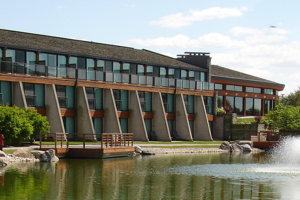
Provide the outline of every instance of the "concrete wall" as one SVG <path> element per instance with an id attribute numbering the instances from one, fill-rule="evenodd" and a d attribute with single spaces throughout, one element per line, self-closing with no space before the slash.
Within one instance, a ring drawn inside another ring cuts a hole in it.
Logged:
<path id="1" fill-rule="evenodd" d="M 156 139 L 160 141 L 171 141 L 171 137 L 166 118 L 165 111 L 163 104 L 162 97 L 160 92 L 154 92 L 156 93 L 152 93 L 152 103 L 153 119 L 152 130 L 155 134 Z"/>
<path id="2" fill-rule="evenodd" d="M 139 98 L 138 93 L 137 91 L 129 91 L 130 98 L 129 107 L 130 113 L 130 117 L 128 121 L 129 131 L 130 133 L 134 133 L 134 140 L 141 141 L 149 141 L 143 117 L 143 115 Z"/>
<path id="3" fill-rule="evenodd" d="M 176 131 L 179 138 L 179 140 L 186 140 L 191 141 L 193 140 L 189 124 L 188 119 L 187 113 L 182 94 L 177 94 L 176 97 L 176 114 L 175 118 L 176 122 Z"/>
<path id="4" fill-rule="evenodd" d="M 65 131 L 59 105 L 57 96 L 56 89 L 54 84 L 48 84 L 50 85 L 45 85 L 45 106 L 47 111 L 46 114 L 47 117 L 50 125 L 50 133 L 65 133 Z"/>
<path id="5" fill-rule="evenodd" d="M 92 135 L 86 135 L 85 138 L 88 140 L 96 141 L 96 138 L 93 124 L 87 97 L 86 94 L 85 87 L 78 87 L 77 90 L 77 129 L 78 137 L 81 138 L 84 136 L 80 135 L 81 134 L 94 134 Z"/>
<path id="6" fill-rule="evenodd" d="M 122 133 L 120 124 L 118 116 L 117 110 L 113 93 L 112 89 L 103 89 L 103 102 L 104 114 L 103 123 L 104 127 L 103 129 L 103 133 Z"/>
<path id="7" fill-rule="evenodd" d="M 213 141 L 210 128 L 205 107 L 204 101 L 202 96 L 195 96 L 195 117 L 194 126 L 195 124 L 194 133 L 194 140 L 205 141 Z"/>
<path id="8" fill-rule="evenodd" d="M 27 103 L 25 98 L 24 89 L 23 91 L 23 86 L 22 82 L 12 82 L 13 91 L 12 96 L 12 100 L 13 104 L 14 104 L 19 107 L 22 108 L 27 108 Z"/>

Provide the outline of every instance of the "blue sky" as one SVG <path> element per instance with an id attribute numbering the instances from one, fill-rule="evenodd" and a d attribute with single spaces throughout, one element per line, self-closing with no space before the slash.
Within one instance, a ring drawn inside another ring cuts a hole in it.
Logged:
<path id="1" fill-rule="evenodd" d="M 269 0 L 188 0 L 136 0 L 132 1 L 126 0 L 28 0 L 0 0 L 1 9 L 0 16 L 0 28 L 90 41 L 134 47 L 138 49 L 146 49 L 174 57 L 187 51 L 204 52 L 211 52 L 212 63 L 235 70 L 254 75 L 286 85 L 283 95 L 297 90 L 300 85 L 300 29 L 298 24 L 300 1 L 294 0 L 279 1 Z"/>

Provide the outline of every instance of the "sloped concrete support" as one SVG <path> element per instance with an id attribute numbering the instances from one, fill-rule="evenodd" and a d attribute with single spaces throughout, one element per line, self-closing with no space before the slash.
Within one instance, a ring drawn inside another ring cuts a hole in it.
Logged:
<path id="1" fill-rule="evenodd" d="M 23 88 L 23 86 L 22 82 L 12 82 L 13 84 L 13 88 L 15 88 L 11 91 L 13 91 L 13 96 L 12 94 L 13 99 L 12 100 L 13 104 L 14 104 L 19 107 L 22 108 L 27 108 L 27 104 Z"/>
<path id="2" fill-rule="evenodd" d="M 103 98 L 104 116 L 103 120 L 104 126 L 104 133 L 122 133 L 120 124 L 117 112 L 117 110 L 113 93 L 112 89 L 104 89 L 103 92 L 104 100 Z"/>
<path id="3" fill-rule="evenodd" d="M 184 140 L 191 141 L 193 140 L 189 124 L 188 119 L 187 113 L 182 94 L 176 94 L 176 119 L 175 117 L 176 123 L 176 128 L 177 134 L 180 140 Z"/>
<path id="4" fill-rule="evenodd" d="M 61 114 L 55 86 L 54 84 L 46 84 L 45 87 L 45 99 L 46 115 L 48 119 L 50 127 L 50 133 L 65 133 L 65 131 Z"/>
<path id="5" fill-rule="evenodd" d="M 160 141 L 171 141 L 171 137 L 167 121 L 163 104 L 162 97 L 160 92 L 154 92 L 156 93 L 152 93 L 153 113 L 153 121 L 152 130 L 154 131 L 156 139 Z"/>
<path id="6" fill-rule="evenodd" d="M 194 131 L 194 140 L 203 141 L 213 141 L 210 128 L 209 123 L 207 117 L 207 115 L 203 98 L 203 96 L 195 96 L 195 112 Z"/>
<path id="7" fill-rule="evenodd" d="M 90 112 L 90 110 L 87 97 L 86 94 L 85 87 L 78 87 L 77 90 L 77 127 L 78 137 L 81 138 L 84 136 L 80 134 L 90 134 L 85 136 L 85 139 L 88 140 L 96 141 L 96 138 L 93 124 Z M 92 134 L 94 135 L 89 135 Z"/>
<path id="8" fill-rule="evenodd" d="M 146 128 L 143 117 L 140 101 L 137 91 L 130 91 L 130 102 L 129 107 L 130 111 L 129 126 L 129 131 L 130 133 L 134 133 L 134 140 L 139 141 L 149 141 L 147 134 Z"/>

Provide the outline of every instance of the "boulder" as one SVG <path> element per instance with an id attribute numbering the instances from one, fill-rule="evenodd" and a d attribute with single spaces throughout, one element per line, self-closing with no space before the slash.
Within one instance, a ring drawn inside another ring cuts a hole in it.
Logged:
<path id="1" fill-rule="evenodd" d="M 7 154 L 2 151 L 0 151 L 0 157 L 7 157 Z"/>
<path id="2" fill-rule="evenodd" d="M 6 166 L 7 164 L 1 157 L 0 160 L 0 166 Z"/>
<path id="3" fill-rule="evenodd" d="M 231 151 L 235 152 L 236 151 L 242 151 L 243 150 L 241 146 L 236 143 L 232 143 L 234 144 L 231 144 Z"/>
<path id="4" fill-rule="evenodd" d="M 25 149 L 20 149 L 16 150 L 13 154 L 14 156 L 24 158 L 34 158 L 34 156 L 29 152 Z"/>
<path id="5" fill-rule="evenodd" d="M 55 155 L 55 150 L 51 149 L 50 150 L 44 151 L 40 151 L 36 150 L 31 152 L 34 157 L 38 159 L 42 162 L 56 162 L 60 159 Z"/>
<path id="6" fill-rule="evenodd" d="M 243 144 L 239 146 L 241 147 L 243 152 L 252 152 L 252 147 L 248 144 Z"/>
<path id="7" fill-rule="evenodd" d="M 231 146 L 230 142 L 226 141 L 224 141 L 220 146 L 219 148 L 223 150 L 230 150 Z"/>
<path id="8" fill-rule="evenodd" d="M 140 154 L 145 155 L 154 155 L 156 154 L 152 151 L 146 150 L 142 150 L 142 153 Z"/>
<path id="9" fill-rule="evenodd" d="M 135 152 L 141 154 L 142 152 L 142 148 L 138 146 L 135 146 Z"/>
<path id="10" fill-rule="evenodd" d="M 252 149 L 253 147 L 253 141 L 245 140 L 238 140 L 240 141 L 236 141 L 239 145 L 243 145 L 248 144 Z"/>

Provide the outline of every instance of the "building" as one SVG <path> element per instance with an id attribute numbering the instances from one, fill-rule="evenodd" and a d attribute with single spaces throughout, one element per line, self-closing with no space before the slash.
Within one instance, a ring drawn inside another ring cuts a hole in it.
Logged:
<path id="1" fill-rule="evenodd" d="M 70 133 L 72 138 L 78 134 L 93 133 L 94 135 L 91 139 L 97 139 L 101 133 L 124 133 L 131 132 L 135 134 L 135 140 L 145 141 L 154 140 L 166 141 L 177 140 L 213 140 L 212 128 L 218 100 L 220 106 L 230 106 L 241 115 L 262 114 L 274 106 L 274 101 L 277 97 L 277 91 L 283 90 L 283 85 L 209 64 L 211 59 L 208 53 L 187 52 L 176 59 L 143 49 L 139 50 L 133 48 L 27 33 L 0 29 L 0 99 L 3 104 L 16 105 L 20 107 L 33 107 L 41 114 L 47 116 L 51 127 L 51 132 Z M 260 112 L 253 111 L 260 105 Z M 252 98 L 252 112 L 249 103 Z"/>

